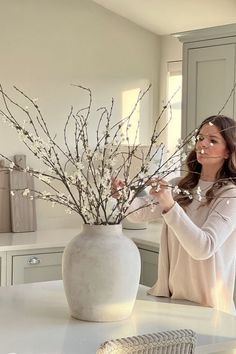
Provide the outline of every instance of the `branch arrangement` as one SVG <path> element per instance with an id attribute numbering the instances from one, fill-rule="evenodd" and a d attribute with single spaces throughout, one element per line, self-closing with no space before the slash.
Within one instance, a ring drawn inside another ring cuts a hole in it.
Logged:
<path id="1" fill-rule="evenodd" d="M 146 184 L 153 176 L 157 175 L 161 178 L 165 178 L 171 173 L 179 169 L 184 157 L 183 151 L 191 144 L 195 132 L 191 132 L 179 145 L 174 153 L 168 158 L 164 160 L 164 144 L 160 142 L 161 135 L 168 125 L 168 121 L 159 132 L 159 122 L 164 112 L 167 108 L 171 109 L 171 100 L 164 106 L 162 112 L 155 121 L 153 131 L 148 145 L 145 150 L 137 141 L 139 125 L 136 131 L 134 142 L 130 143 L 129 132 L 131 125 L 132 117 L 138 105 L 150 89 L 150 85 L 145 91 L 140 91 L 136 102 L 129 115 L 118 122 L 112 124 L 112 117 L 114 106 L 114 99 L 109 107 L 99 107 L 96 111 L 98 118 L 96 129 L 96 137 L 91 139 L 89 127 L 93 113 L 93 102 L 91 90 L 83 86 L 75 85 L 77 89 L 85 91 L 88 96 L 88 105 L 77 111 L 72 107 L 65 121 L 63 133 L 63 144 L 58 143 L 58 137 L 49 131 L 46 120 L 43 116 L 36 100 L 32 99 L 22 91 L 15 87 L 16 92 L 26 101 L 26 107 L 18 103 L 7 94 L 0 84 L 0 91 L 2 98 L 2 106 L 0 113 L 3 121 L 16 130 L 20 139 L 34 156 L 42 162 L 45 168 L 41 171 L 27 167 L 23 171 L 32 175 L 44 183 L 46 189 L 42 191 L 22 191 L 23 195 L 30 198 L 37 198 L 47 200 L 53 204 L 60 204 L 64 206 L 67 213 L 76 212 L 82 217 L 84 224 L 118 224 L 125 218 L 128 208 L 136 196 L 144 189 Z M 120 187 L 118 199 L 113 199 L 111 185 L 112 179 L 121 176 L 125 186 Z M 9 169 L 23 169 L 1 153 L 0 155 L 9 162 Z M 138 165 L 138 171 L 132 176 L 132 164 Z M 154 170 L 150 173 L 150 165 L 156 164 Z M 23 114 L 24 118 L 22 123 L 17 117 Z"/>

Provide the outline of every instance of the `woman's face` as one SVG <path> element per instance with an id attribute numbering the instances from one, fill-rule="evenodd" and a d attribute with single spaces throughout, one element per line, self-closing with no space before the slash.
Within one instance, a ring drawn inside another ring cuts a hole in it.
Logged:
<path id="1" fill-rule="evenodd" d="M 217 170 L 223 166 L 224 160 L 228 158 L 229 154 L 228 150 L 226 146 L 226 143 L 218 128 L 215 125 L 207 123 L 201 128 L 197 137 L 197 141 L 195 147 L 197 157 L 197 161 L 203 166 L 215 168 L 213 170 Z"/>

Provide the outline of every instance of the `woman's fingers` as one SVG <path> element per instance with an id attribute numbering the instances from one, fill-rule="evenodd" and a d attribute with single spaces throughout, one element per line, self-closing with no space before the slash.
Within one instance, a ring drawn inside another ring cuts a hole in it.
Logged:
<path id="1" fill-rule="evenodd" d="M 112 197 L 115 197 L 113 198 L 118 199 L 120 196 L 120 188 L 121 190 L 124 186 L 124 182 L 121 180 L 117 179 L 113 177 L 112 176 L 111 189 Z"/>
<path id="2" fill-rule="evenodd" d="M 151 179 L 148 183 L 147 185 L 149 185 L 153 188 L 161 189 L 159 188 L 161 187 L 166 187 L 164 188 L 168 187 L 168 183 L 164 180 L 163 180 L 156 178 L 155 179 Z"/>
<path id="3" fill-rule="evenodd" d="M 151 188 L 149 192 L 149 194 L 154 196 L 155 195 L 159 194 L 169 188 L 169 187 L 168 183 L 164 180 L 155 180 L 155 182 L 154 180 L 152 184 L 151 182 Z"/>
<path id="4" fill-rule="evenodd" d="M 148 179 L 146 183 L 145 181 L 145 185 L 147 186 L 150 186 L 155 187 L 153 186 L 157 185 L 160 180 L 160 179 L 156 177 L 154 178 Z"/>
<path id="5" fill-rule="evenodd" d="M 112 177 L 111 180 L 112 180 L 112 184 L 117 185 L 122 185 L 120 184 L 124 185 L 124 182 L 120 179 Z"/>

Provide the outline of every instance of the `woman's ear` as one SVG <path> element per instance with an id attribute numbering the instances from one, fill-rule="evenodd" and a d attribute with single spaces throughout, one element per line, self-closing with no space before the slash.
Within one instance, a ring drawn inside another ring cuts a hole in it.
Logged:
<path id="1" fill-rule="evenodd" d="M 227 149 L 224 155 L 224 159 L 228 159 L 229 157 L 229 150 Z"/>

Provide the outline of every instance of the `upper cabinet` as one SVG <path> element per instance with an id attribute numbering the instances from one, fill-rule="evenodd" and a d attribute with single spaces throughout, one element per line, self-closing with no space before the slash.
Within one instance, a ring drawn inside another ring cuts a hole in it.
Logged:
<path id="1" fill-rule="evenodd" d="M 206 117 L 220 113 L 236 119 L 236 95 L 234 89 L 236 82 L 236 24 L 218 27 L 175 34 L 183 44 L 183 83 L 182 106 L 182 132 L 184 136 L 198 126 Z"/>

